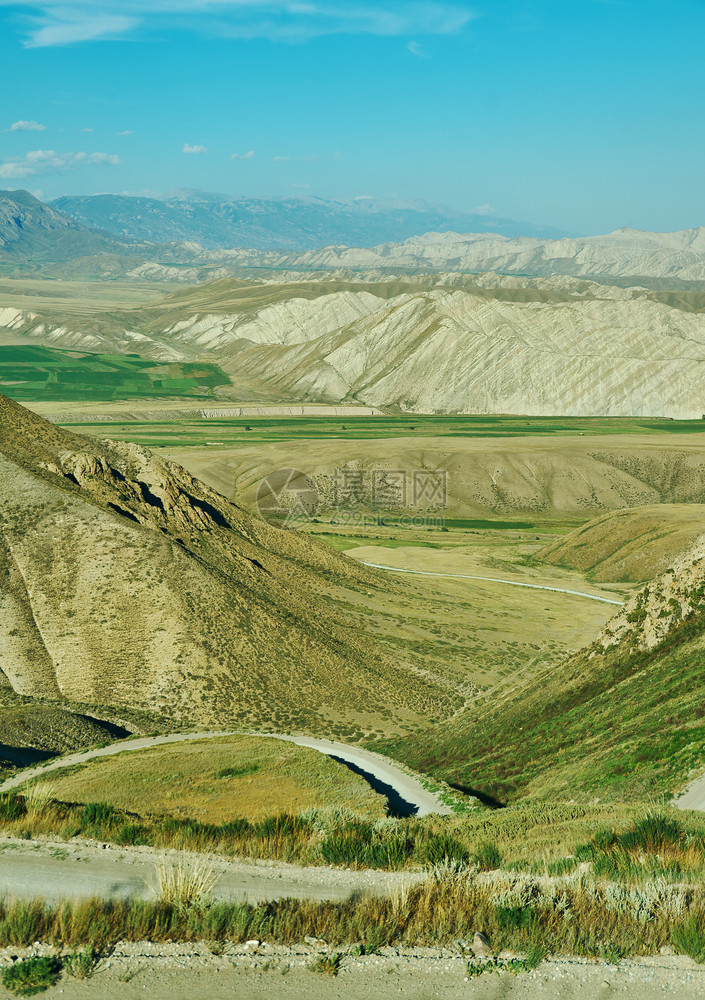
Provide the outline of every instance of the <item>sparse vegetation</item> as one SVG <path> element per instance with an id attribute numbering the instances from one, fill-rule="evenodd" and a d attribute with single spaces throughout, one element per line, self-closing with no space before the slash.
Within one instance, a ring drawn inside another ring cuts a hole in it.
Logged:
<path id="1" fill-rule="evenodd" d="M 102 953 L 99 950 L 92 947 L 88 947 L 79 951 L 73 950 L 63 958 L 63 967 L 68 974 L 74 978 L 81 980 L 92 978 L 102 957 Z"/>
<path id="2" fill-rule="evenodd" d="M 0 946 L 24 947 L 36 941 L 50 941 L 61 947 L 108 949 L 118 941 L 210 941 L 242 943 L 253 938 L 271 943 L 296 944 L 310 936 L 327 941 L 329 964 L 343 948 L 359 947 L 360 940 L 381 940 L 393 946 L 448 946 L 482 928 L 498 953 L 507 949 L 524 956 L 503 965 L 507 972 L 521 972 L 535 967 L 546 954 L 566 953 L 596 957 L 654 955 L 667 944 L 702 961 L 705 891 L 702 885 L 669 886 L 657 880 L 637 890 L 611 883 L 600 885 L 585 878 L 547 880 L 521 874 L 499 873 L 484 876 L 471 869 L 466 874 L 428 880 L 392 897 L 357 896 L 340 903 L 289 899 L 255 905 L 244 903 L 217 903 L 196 907 L 179 907 L 162 902 L 90 900 L 51 905 L 40 902 L 0 901 Z"/>
<path id="3" fill-rule="evenodd" d="M 342 954 L 335 952 L 333 953 L 320 955 L 311 963 L 310 967 L 311 971 L 333 976 L 337 976 L 339 971 L 342 960 Z"/>
<path id="4" fill-rule="evenodd" d="M 12 965 L 3 969 L 0 973 L 0 979 L 7 990 L 17 996 L 32 996 L 45 991 L 58 982 L 61 972 L 61 962 L 58 958 L 36 956 L 16 962 Z"/>

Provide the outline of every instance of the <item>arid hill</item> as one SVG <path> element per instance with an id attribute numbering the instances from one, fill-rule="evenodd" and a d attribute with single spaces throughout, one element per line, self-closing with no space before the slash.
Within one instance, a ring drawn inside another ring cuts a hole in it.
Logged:
<path id="1" fill-rule="evenodd" d="M 234 398 L 359 403 L 408 412 L 510 413 L 542 415 L 648 416 L 699 419 L 705 409 L 705 298 L 693 292 L 661 293 L 640 288 L 625 289 L 565 278 L 519 280 L 516 276 L 450 276 L 413 280 L 363 281 L 325 280 L 256 283 L 227 279 L 181 290 L 158 303 L 133 310 L 72 315 L 67 306 L 26 308 L 18 295 L 0 310 L 0 331 L 13 343 L 34 343 L 77 350 L 133 352 L 160 361 L 215 360 L 233 381 L 225 392 Z"/>
<path id="2" fill-rule="evenodd" d="M 585 572 L 591 580 L 642 582 L 665 572 L 682 553 L 692 548 L 698 538 L 705 533 L 705 506 L 701 503 L 665 503 L 621 509 L 601 515 L 564 536 L 541 551 L 537 556 L 544 562 Z"/>
<path id="3" fill-rule="evenodd" d="M 19 693 L 45 699 L 155 711 L 195 723 L 226 725 L 250 723 L 270 727 L 368 728 L 416 723 L 425 716 L 441 717 L 448 696 L 413 668 L 375 644 L 345 608 L 345 593 L 374 585 L 372 572 L 296 533 L 279 530 L 245 512 L 177 466 L 137 446 L 92 440 L 59 429 L 0 395 L 0 666 L 3 681 Z"/>

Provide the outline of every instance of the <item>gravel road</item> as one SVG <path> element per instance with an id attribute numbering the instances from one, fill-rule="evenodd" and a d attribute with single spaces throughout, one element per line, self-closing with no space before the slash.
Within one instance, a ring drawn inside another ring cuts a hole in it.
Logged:
<path id="1" fill-rule="evenodd" d="M 268 734 L 249 734 L 282 740 L 319 751 L 347 765 L 367 779 L 374 788 L 386 795 L 396 812 L 407 815 L 449 814 L 451 809 L 425 788 L 420 777 L 407 772 L 379 754 L 341 743 L 304 737 Z M 83 763 L 98 758 L 125 752 L 137 751 L 166 744 L 236 735 L 232 732 L 198 732 L 189 734 L 175 734 L 124 740 L 108 746 L 74 753 L 15 774 L 0 785 L 0 792 L 8 791 L 38 777 L 42 777 L 54 770 Z"/>
<path id="2" fill-rule="evenodd" d="M 213 955 L 205 944 L 154 944 L 139 942 L 119 944 L 100 964 L 94 977 L 84 982 L 64 976 L 58 987 L 45 994 L 49 999 L 60 992 L 65 1000 L 174 1000 L 180 998 L 219 1000 L 393 1000 L 469 1000 L 632 1000 L 661 1000 L 668 996 L 684 1000 L 702 999 L 705 989 L 705 969 L 685 957 L 661 956 L 609 965 L 599 961 L 576 958 L 548 958 L 533 972 L 518 975 L 489 973 L 466 980 L 466 959 L 459 951 L 424 948 L 384 948 L 379 955 L 343 957 L 337 978 L 316 973 L 308 968 L 323 949 L 303 945 L 289 948 L 266 945 L 258 947 L 228 946 L 222 955 Z M 27 950 L 14 948 L 0 951 L 0 965 L 10 964 L 13 956 L 25 957 Z M 50 955 L 52 949 L 44 945 L 36 951 Z"/>
<path id="3" fill-rule="evenodd" d="M 683 792 L 672 800 L 672 805 L 681 810 L 690 810 L 705 811 L 705 773 L 687 785 Z"/>
<path id="4" fill-rule="evenodd" d="M 155 899 L 156 864 L 173 859 L 196 863 L 204 857 L 196 853 L 143 847 L 121 848 L 117 846 L 87 841 L 55 841 L 45 838 L 29 841 L 18 838 L 0 838 L 0 895 L 25 899 L 42 898 L 53 901 L 98 897 Z M 364 870 L 360 871 L 323 867 L 304 867 L 272 861 L 250 861 L 213 857 L 208 862 L 218 873 L 219 879 L 211 895 L 218 900 L 236 900 L 246 896 L 252 903 L 292 897 L 319 900 L 342 900 L 357 892 L 387 893 L 425 878 L 423 873 L 394 873 Z"/>

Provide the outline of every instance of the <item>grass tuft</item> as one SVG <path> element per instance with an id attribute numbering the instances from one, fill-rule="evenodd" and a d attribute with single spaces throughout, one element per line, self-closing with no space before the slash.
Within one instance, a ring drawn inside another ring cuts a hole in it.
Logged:
<path id="1" fill-rule="evenodd" d="M 333 976 L 337 976 L 342 962 L 342 955 L 338 953 L 319 955 L 309 966 L 309 970 L 319 973 Z"/>
<path id="2" fill-rule="evenodd" d="M 63 960 L 63 965 L 68 974 L 77 979 L 82 980 L 91 978 L 95 972 L 102 957 L 102 952 L 95 948 L 89 947 L 80 951 L 72 950 Z"/>
<path id="3" fill-rule="evenodd" d="M 174 861 L 161 860 L 156 863 L 157 885 L 156 893 L 161 902 L 178 910 L 186 910 L 190 908 L 205 909 L 211 900 L 211 895 L 220 878 L 220 873 L 207 856 L 192 860 L 182 854 Z"/>

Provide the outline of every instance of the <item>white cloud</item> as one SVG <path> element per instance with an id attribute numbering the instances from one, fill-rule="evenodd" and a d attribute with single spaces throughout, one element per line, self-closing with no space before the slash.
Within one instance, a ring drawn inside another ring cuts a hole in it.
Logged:
<path id="1" fill-rule="evenodd" d="M 122 130 L 124 131 L 117 132 L 116 135 L 121 137 L 128 136 L 133 134 L 133 130 Z"/>
<path id="2" fill-rule="evenodd" d="M 6 131 L 14 132 L 19 131 L 45 131 L 45 126 L 33 120 L 20 120 L 13 123 L 10 128 L 5 130 Z"/>
<path id="3" fill-rule="evenodd" d="M 101 39 L 123 37 L 140 24 L 142 18 L 135 16 L 126 16 L 116 13 L 107 13 L 96 16 L 92 9 L 93 5 L 85 0 L 81 0 L 76 6 L 66 7 L 50 2 L 29 3 L 25 0 L 24 5 L 36 8 L 40 12 L 33 20 L 34 26 L 26 43 L 26 47 L 50 47 Z M 6 5 L 6 0 L 0 0 L 0 5 Z"/>
<path id="4" fill-rule="evenodd" d="M 407 44 L 407 48 L 409 52 L 418 57 L 427 59 L 429 58 L 428 54 L 424 51 L 423 47 L 416 41 L 412 40 Z"/>
<path id="5" fill-rule="evenodd" d="M 200 145 L 192 145 L 188 143 L 184 143 L 182 150 L 184 153 L 200 155 L 208 152 L 207 147 Z"/>
<path id="6" fill-rule="evenodd" d="M 3 161 L 0 165 L 0 178 L 23 178 L 43 174 L 62 172 L 81 166 L 90 165 L 117 165 L 121 162 L 118 156 L 101 152 L 89 153 L 84 151 L 61 153 L 51 150 L 35 150 L 27 152 L 24 157 Z"/>
<path id="7" fill-rule="evenodd" d="M 287 156 L 277 155 L 272 158 L 274 163 L 275 162 L 287 162 L 291 160 L 291 156 Z"/>
<path id="8" fill-rule="evenodd" d="M 475 213 L 481 215 L 491 215 L 495 214 L 496 210 L 491 204 L 487 203 L 476 207 L 474 210 Z"/>
<path id="9" fill-rule="evenodd" d="M 85 128 L 83 128 L 80 130 L 84 133 L 93 133 L 95 129 L 87 127 Z"/>
<path id="10" fill-rule="evenodd" d="M 233 153 L 230 158 L 233 160 L 247 160 L 252 159 L 255 155 L 255 150 L 251 150 L 243 154 Z"/>
<path id="11" fill-rule="evenodd" d="M 26 46 L 44 47 L 128 36 L 140 28 L 161 31 L 165 26 L 224 37 L 300 41 L 327 35 L 349 35 L 362 34 L 409 37 L 458 33 L 476 16 L 462 1 L 428 0 L 362 0 L 346 3 L 327 0 L 145 0 L 15 0 L 0 0 L 0 6 L 23 8 L 29 11 Z"/>

